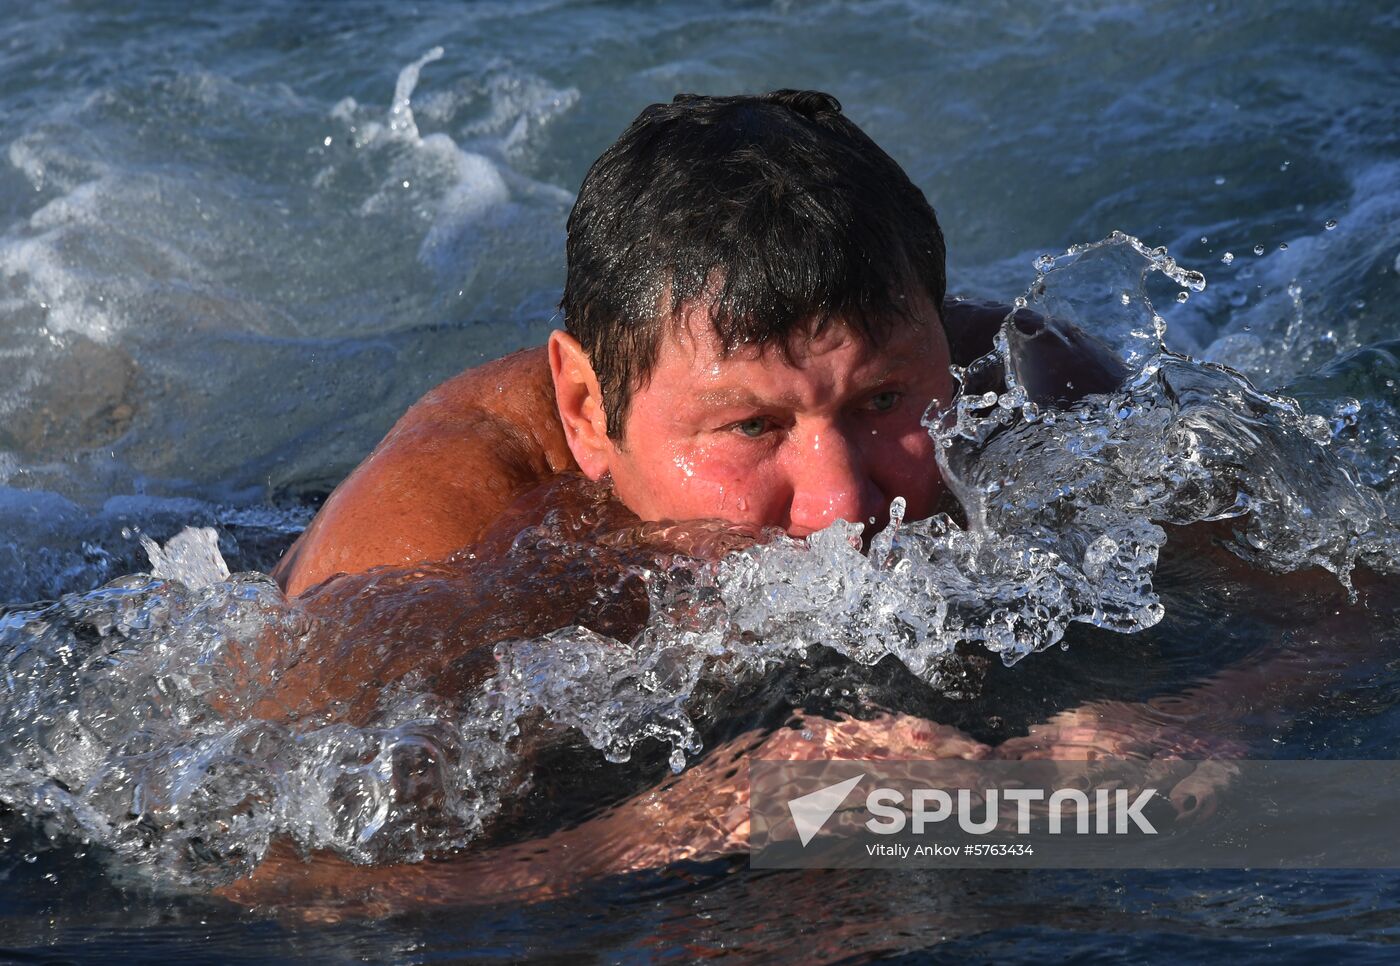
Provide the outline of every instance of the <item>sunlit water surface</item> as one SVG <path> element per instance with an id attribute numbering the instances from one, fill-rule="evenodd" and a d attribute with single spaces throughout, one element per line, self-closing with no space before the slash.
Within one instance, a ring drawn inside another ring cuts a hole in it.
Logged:
<path id="1" fill-rule="evenodd" d="M 292 8 L 71 5 L 26 10 L 0 24 L 0 430 L 0 795 L 9 807 L 0 880 L 0 944 L 22 956 L 160 958 L 193 948 L 218 961 L 496 958 L 570 953 L 641 960 L 732 950 L 766 958 L 1202 959 L 1227 954 L 1244 962 L 1386 957 L 1400 922 L 1400 878 L 1387 873 L 750 873 L 741 860 L 687 864 L 583 886 L 566 899 L 463 907 L 321 926 L 208 898 L 207 888 L 255 865 L 277 837 L 375 864 L 544 833 L 658 779 L 737 733 L 782 722 L 789 708 L 891 707 L 949 722 L 993 743 L 1084 700 L 1170 695 L 1280 639 L 1362 641 L 1355 675 L 1295 712 L 1239 727 L 1254 756 L 1394 758 L 1400 678 L 1387 657 L 1393 620 L 1328 624 L 1322 599 L 1270 600 L 1270 579 L 1206 570 L 1172 547 L 1177 523 L 1226 518 L 1233 548 L 1258 568 L 1396 569 L 1397 275 L 1400 271 L 1400 18 L 1388 4 L 1066 5 L 893 3 L 724 5 L 346 3 Z M 529 533 L 494 578 L 464 568 L 436 576 L 482 587 L 473 637 L 498 642 L 497 661 L 453 694 L 407 673 L 379 700 L 266 727 L 227 695 L 263 686 L 321 638 L 258 572 L 269 568 L 325 495 L 419 393 L 459 369 L 541 339 L 556 322 L 564 220 L 583 170 L 643 105 L 683 90 L 724 93 L 782 86 L 827 88 L 929 194 L 946 228 L 952 291 L 1029 303 L 1091 329 L 1133 364 L 1122 391 L 1060 414 L 1009 394 L 970 398 L 936 431 L 965 515 L 903 528 L 862 557 L 838 527 L 804 546 L 781 540 L 706 566 L 555 524 Z M 496 612 L 567 585 L 617 626 L 543 633 Z M 428 795 L 394 799 L 395 767 L 424 755 L 436 765 Z M 224 674 L 223 656 L 259 654 L 264 679 Z"/>

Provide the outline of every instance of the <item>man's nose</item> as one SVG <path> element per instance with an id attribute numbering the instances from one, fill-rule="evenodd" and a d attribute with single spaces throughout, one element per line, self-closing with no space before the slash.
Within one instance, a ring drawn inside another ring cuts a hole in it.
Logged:
<path id="1" fill-rule="evenodd" d="M 802 441 L 789 456 L 788 469 L 792 492 L 787 531 L 794 536 L 802 536 L 827 527 L 837 519 L 865 523 L 872 517 L 880 517 L 887 509 L 883 495 L 870 477 L 859 449 L 840 432 L 820 432 Z"/>

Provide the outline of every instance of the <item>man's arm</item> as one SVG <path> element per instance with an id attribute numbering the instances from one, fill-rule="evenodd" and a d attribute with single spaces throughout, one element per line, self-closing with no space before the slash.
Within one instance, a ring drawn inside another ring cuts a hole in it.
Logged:
<path id="1" fill-rule="evenodd" d="M 568 894 L 589 880 L 661 868 L 684 860 L 705 861 L 747 850 L 750 814 L 748 764 L 753 759 L 792 760 L 977 760 L 986 757 L 989 749 L 954 728 L 904 714 L 881 714 L 868 721 L 807 716 L 797 711 L 792 725 L 770 733 L 750 732 L 729 741 L 681 773 L 587 821 L 544 838 L 486 851 L 468 852 L 411 865 L 356 866 L 325 852 L 305 859 L 289 847 L 276 846 L 249 877 L 218 889 L 218 894 L 244 905 L 273 908 L 312 920 L 332 920 L 361 915 L 384 916 L 434 905 L 510 901 L 535 902 Z"/>
<path id="2" fill-rule="evenodd" d="M 526 349 L 458 375 L 429 392 L 403 416 L 379 445 L 334 491 L 311 524 L 272 572 L 289 596 L 294 596 L 338 573 L 360 573 L 374 567 L 440 559 L 477 539 L 489 524 L 518 497 L 554 474 L 576 468 L 557 417 L 551 376 L 544 348 Z"/>

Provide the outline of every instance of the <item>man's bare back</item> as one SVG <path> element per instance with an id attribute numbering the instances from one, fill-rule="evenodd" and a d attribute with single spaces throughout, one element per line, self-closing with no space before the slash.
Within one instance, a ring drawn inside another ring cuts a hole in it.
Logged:
<path id="1" fill-rule="evenodd" d="M 375 449 L 332 494 L 311 524 L 272 572 L 289 596 L 296 596 L 338 573 L 357 574 L 375 567 L 441 559 L 474 542 L 511 503 L 549 477 L 576 468 L 556 413 L 552 382 L 543 347 L 527 349 L 464 372 L 433 389 L 405 413 Z"/>

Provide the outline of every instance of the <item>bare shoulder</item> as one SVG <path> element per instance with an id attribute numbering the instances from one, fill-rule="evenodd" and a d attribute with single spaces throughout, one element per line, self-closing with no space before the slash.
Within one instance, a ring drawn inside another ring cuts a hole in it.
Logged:
<path id="1" fill-rule="evenodd" d="M 308 528 L 272 574 L 292 596 L 338 573 L 359 573 L 379 565 L 397 565 L 440 558 L 474 541 L 515 498 L 550 476 L 574 466 L 558 420 L 547 356 L 542 346 L 524 350 L 461 373 L 431 390 L 405 413 L 375 449 L 332 494 Z"/>

